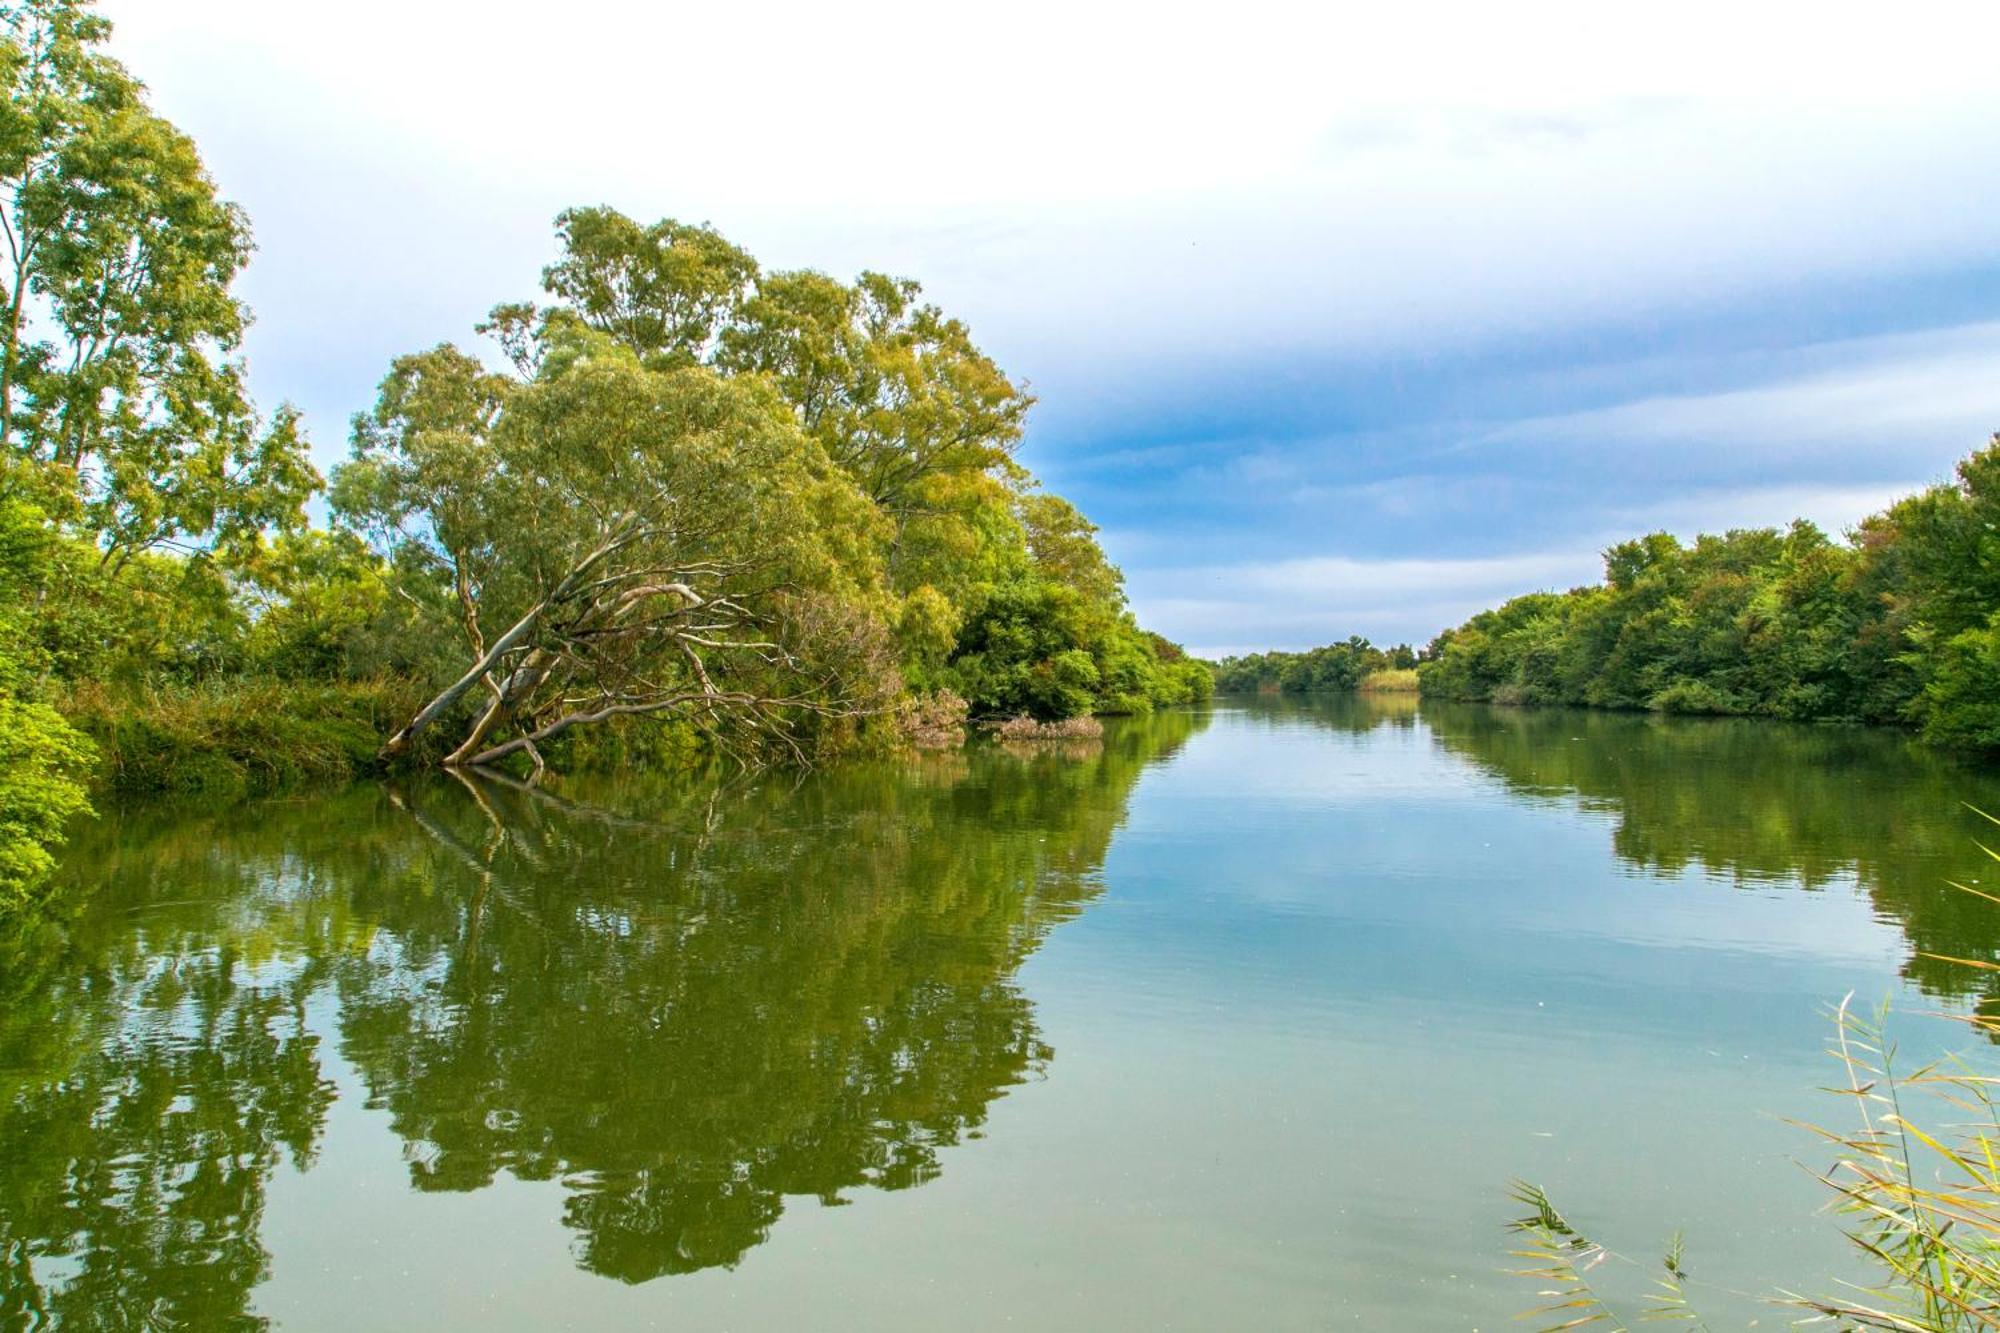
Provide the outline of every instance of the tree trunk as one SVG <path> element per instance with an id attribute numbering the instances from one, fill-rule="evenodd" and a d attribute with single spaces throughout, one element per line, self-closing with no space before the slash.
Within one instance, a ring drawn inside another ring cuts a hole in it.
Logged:
<path id="1" fill-rule="evenodd" d="M 603 721 L 615 716 L 645 715 L 696 702 L 750 705 L 759 702 L 755 696 L 744 694 L 717 694 L 704 691 L 692 691 L 661 699 L 635 703 L 611 703 L 592 710 L 568 714 L 540 728 L 475 754 L 465 762 L 474 767 L 493 764 L 523 749 L 532 749 L 537 742 L 553 739 L 574 726 Z"/>
<path id="2" fill-rule="evenodd" d="M 507 652 L 519 644 L 533 629 L 546 609 L 548 603 L 538 603 L 497 640 L 464 675 L 438 695 L 386 742 L 377 756 L 385 761 L 406 752 L 416 737 L 480 681 Z"/>

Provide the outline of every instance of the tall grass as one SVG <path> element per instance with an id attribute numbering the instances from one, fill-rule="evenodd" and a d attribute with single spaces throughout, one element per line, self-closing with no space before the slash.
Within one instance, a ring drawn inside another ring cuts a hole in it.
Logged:
<path id="1" fill-rule="evenodd" d="M 93 786 L 110 795 L 173 793 L 242 794 L 277 790 L 305 783 L 340 781 L 374 770 L 379 746 L 421 701 L 405 682 L 305 683 L 250 678 L 191 685 L 110 689 L 95 685 L 77 686 L 57 704 L 71 723 L 95 742 L 101 758 Z"/>
<path id="2" fill-rule="evenodd" d="M 1392 669 L 1376 670 L 1365 676 L 1356 687 L 1358 691 L 1370 693 L 1417 693 L 1420 688 L 1418 672 L 1414 669 Z"/>
<path id="3" fill-rule="evenodd" d="M 2000 1329 L 2000 1106 L 1994 1098 L 2000 1072 L 1991 1061 L 1955 1057 L 1903 1071 L 1886 1030 L 1886 1008 L 1872 1017 L 1855 1011 L 1849 996 L 1834 1012 L 1834 1054 L 1845 1080 L 1834 1092 L 1851 1103 L 1855 1120 L 1844 1130 L 1805 1126 L 1833 1148 L 1832 1165 L 1819 1175 L 1847 1222 L 1846 1234 L 1870 1265 L 1876 1280 L 1839 1296 L 1817 1297 L 1775 1292 L 1772 1300 L 1801 1312 L 1803 1321 L 1895 1333 L 1955 1333 Z M 1626 1328 L 1626 1321 L 1677 1321 L 1700 1325 L 1677 1236 L 1654 1271 L 1654 1293 L 1630 1316 L 1613 1307 L 1593 1274 L 1605 1265 L 1632 1263 L 1577 1230 L 1538 1186 L 1516 1181 L 1511 1196 L 1529 1210 L 1509 1225 L 1523 1243 L 1513 1254 L 1529 1263 L 1517 1275 L 1539 1282 L 1545 1303 L 1526 1313 L 1547 1331 L 1585 1327 Z M 1973 1012 L 1958 1019 L 1988 1037 L 2000 1037 L 2000 1015 Z M 1940 959 L 1978 970 L 2000 971 L 2000 963 L 1970 959 Z M 1952 886 L 1997 906 L 2000 898 L 1967 885 Z"/>

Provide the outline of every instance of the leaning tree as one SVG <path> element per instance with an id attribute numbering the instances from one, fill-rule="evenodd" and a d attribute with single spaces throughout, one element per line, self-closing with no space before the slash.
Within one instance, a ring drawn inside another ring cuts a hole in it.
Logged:
<path id="1" fill-rule="evenodd" d="M 619 717 L 673 713 L 707 730 L 726 748 L 746 750 L 765 742 L 794 747 L 800 720 L 868 712 L 895 690 L 881 626 L 878 511 L 798 424 L 788 406 L 759 378 L 721 376 L 701 366 L 649 364 L 613 339 L 580 327 L 558 326 L 525 380 L 490 373 L 475 358 L 448 346 L 397 361 L 373 410 L 357 420 L 352 459 L 335 473 L 335 511 L 375 541 L 416 586 L 404 592 L 438 612 L 464 644 L 464 669 L 387 742 L 385 758 L 407 753 L 429 728 L 455 726 L 446 766 L 485 766 L 521 752 L 540 768 L 540 745 L 577 727 Z"/>

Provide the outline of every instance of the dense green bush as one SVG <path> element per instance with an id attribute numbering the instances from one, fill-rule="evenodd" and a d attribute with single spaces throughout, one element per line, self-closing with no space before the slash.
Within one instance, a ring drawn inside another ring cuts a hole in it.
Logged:
<path id="1" fill-rule="evenodd" d="M 1927 734 L 1948 743 L 1971 748 L 2000 751 L 2000 611 L 1996 611 L 1983 626 L 1963 631 L 1946 641 L 1938 653 L 1915 707 Z"/>
<path id="2" fill-rule="evenodd" d="M 0 470 L 0 916 L 29 902 L 43 885 L 54 863 L 51 849 L 63 840 L 68 822 L 88 809 L 84 781 L 93 760 L 91 745 L 40 697 L 48 667 L 47 654 L 39 650 L 32 636 L 34 591 L 57 546 L 45 515 L 34 505 L 7 490 L 9 475 Z"/>
<path id="3" fill-rule="evenodd" d="M 1155 707 L 1201 701 L 1213 688 L 1207 669 L 1164 640 L 1139 630 L 1119 601 L 1094 603 L 1082 590 L 1032 574 L 997 587 L 985 597 L 961 631 L 945 674 L 947 685 L 966 699 L 975 717 L 1030 716 L 1045 722 L 1090 713 L 1143 713 Z"/>
<path id="4" fill-rule="evenodd" d="M 0 696 L 0 916 L 26 903 L 43 884 L 55 861 L 50 849 L 62 841 L 69 821 L 89 807 L 81 780 L 91 767 L 91 745 L 47 705 Z"/>

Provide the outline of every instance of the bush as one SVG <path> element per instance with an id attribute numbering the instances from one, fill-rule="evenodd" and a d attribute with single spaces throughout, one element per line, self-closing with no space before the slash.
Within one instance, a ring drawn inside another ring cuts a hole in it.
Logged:
<path id="1" fill-rule="evenodd" d="M 344 781 L 375 769 L 380 746 L 414 707 L 412 686 L 399 682 L 320 684 L 251 679 L 114 693 L 98 687 L 79 687 L 60 703 L 72 723 L 94 742 L 101 757 L 94 784 L 110 794 L 175 793 L 241 794 L 278 790 L 303 783 Z"/>
<path id="2" fill-rule="evenodd" d="M 1672 714 L 1725 716 L 1739 714 L 1746 711 L 1732 696 L 1704 681 L 1680 680 L 1655 693 L 1647 703 L 1655 711 Z"/>
<path id="3" fill-rule="evenodd" d="M 905 699 L 896 714 L 897 733 L 902 739 L 919 749 L 948 749 L 963 744 L 969 707 L 965 700 L 949 690 L 940 690 L 934 693 Z"/>
<path id="4" fill-rule="evenodd" d="M 992 729 L 1002 741 L 1062 741 L 1085 740 L 1101 738 L 1104 727 L 1096 719 L 1088 716 L 1072 717 L 1056 721 L 1041 721 L 1029 716 L 1017 716 L 995 725 Z"/>
<path id="5" fill-rule="evenodd" d="M 83 783 L 93 758 L 91 744 L 49 706 L 0 696 L 0 916 L 27 904 L 55 864 L 50 848 L 62 842 L 68 821 L 89 808 Z"/>

